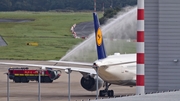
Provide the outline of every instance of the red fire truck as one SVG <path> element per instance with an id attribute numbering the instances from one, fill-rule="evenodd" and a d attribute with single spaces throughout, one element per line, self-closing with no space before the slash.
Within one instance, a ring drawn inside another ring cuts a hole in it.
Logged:
<path id="1" fill-rule="evenodd" d="M 9 68 L 8 71 L 9 75 L 9 79 L 13 80 L 16 83 L 28 83 L 30 81 L 39 81 L 39 73 L 41 78 L 41 83 L 52 83 L 54 79 L 55 80 L 58 79 L 60 77 L 61 73 L 61 71 L 57 70 L 48 69 L 42 70 L 35 70 L 27 68 Z"/>

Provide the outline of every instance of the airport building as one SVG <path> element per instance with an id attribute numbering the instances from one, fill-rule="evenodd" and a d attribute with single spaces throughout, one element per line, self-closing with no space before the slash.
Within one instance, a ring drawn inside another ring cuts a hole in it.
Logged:
<path id="1" fill-rule="evenodd" d="M 145 91 L 146 93 L 153 92 L 161 91 L 174 90 L 180 89 L 180 0 L 144 0 L 144 6 L 145 26 L 145 38 L 144 36 L 145 44 Z"/>

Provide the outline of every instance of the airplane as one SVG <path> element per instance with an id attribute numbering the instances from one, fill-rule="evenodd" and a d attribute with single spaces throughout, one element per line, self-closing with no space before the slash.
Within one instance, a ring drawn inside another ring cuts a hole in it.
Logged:
<path id="1" fill-rule="evenodd" d="M 113 97 L 114 95 L 114 91 L 112 90 L 108 90 L 110 85 L 112 84 L 124 86 L 128 86 L 133 87 L 131 86 L 136 86 L 136 54 L 126 54 L 114 53 L 114 55 L 112 55 L 106 56 L 106 54 L 103 40 L 102 31 L 101 31 L 99 22 L 98 17 L 96 12 L 94 12 L 93 14 L 95 33 L 95 38 L 96 42 L 97 52 L 98 59 L 92 64 L 88 63 L 61 61 L 50 61 L 53 62 L 63 63 L 74 64 L 78 64 L 84 66 L 82 65 L 93 67 L 91 68 L 84 68 L 65 66 L 57 66 L 45 65 L 31 64 L 11 63 L 4 62 L 0 62 L 0 64 L 10 65 L 27 66 L 40 67 L 43 69 L 47 68 L 51 68 L 65 70 L 69 68 L 71 68 L 72 71 L 79 72 L 82 74 L 82 77 L 80 82 L 82 87 L 88 91 L 96 91 L 96 82 L 97 84 L 96 77 L 98 81 L 98 89 L 100 89 L 103 85 L 105 89 L 99 91 L 99 96 L 106 96 Z M 98 77 L 95 75 L 98 74 Z"/>

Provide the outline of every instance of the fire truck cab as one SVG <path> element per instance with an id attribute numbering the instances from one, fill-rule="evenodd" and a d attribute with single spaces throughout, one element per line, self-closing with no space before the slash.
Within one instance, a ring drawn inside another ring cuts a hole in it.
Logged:
<path id="1" fill-rule="evenodd" d="M 58 79 L 60 77 L 61 73 L 61 71 L 59 70 L 46 69 L 44 70 L 35 70 L 27 68 L 9 68 L 8 71 L 9 79 L 13 80 L 16 83 L 28 83 L 30 81 L 38 81 L 39 83 L 39 75 L 40 73 L 41 83 L 52 83 L 54 79 L 55 80 Z"/>

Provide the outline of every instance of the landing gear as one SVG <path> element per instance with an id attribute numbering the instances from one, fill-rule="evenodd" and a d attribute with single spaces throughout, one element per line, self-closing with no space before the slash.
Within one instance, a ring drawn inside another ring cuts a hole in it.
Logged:
<path id="1" fill-rule="evenodd" d="M 99 96 L 103 97 L 107 95 L 110 97 L 113 97 L 114 95 L 114 91 L 112 90 L 108 90 L 108 89 L 111 84 L 108 84 L 106 81 L 105 84 L 105 90 L 100 90 L 99 95 Z"/>

